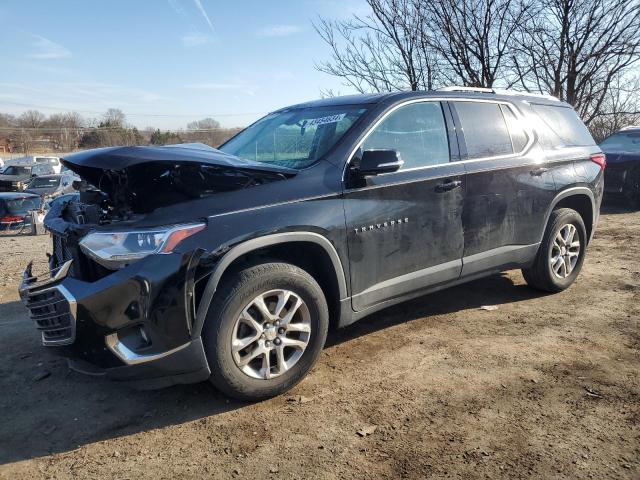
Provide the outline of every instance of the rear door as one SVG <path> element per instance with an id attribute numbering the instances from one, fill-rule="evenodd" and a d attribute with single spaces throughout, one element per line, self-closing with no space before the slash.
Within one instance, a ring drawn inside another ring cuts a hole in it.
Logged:
<path id="1" fill-rule="evenodd" d="M 461 258 L 463 250 L 462 209 L 464 194 L 464 165 L 449 161 L 458 154 L 450 113 L 440 101 L 412 101 L 387 113 L 366 137 L 355 156 L 368 149 L 394 149 L 405 163 L 399 171 L 347 182 L 345 186 L 345 212 L 347 228 L 353 308 L 357 311 L 418 291 L 426 287 L 459 278 L 461 268 Z"/>
<path id="2" fill-rule="evenodd" d="M 511 103 L 490 101 L 455 101 L 450 103 L 459 128 L 460 148 L 467 174 L 465 199 L 463 215 L 464 241 L 463 276 L 520 265 L 529 261 L 535 254 L 539 240 L 539 229 L 544 223 L 548 206 L 555 194 L 555 185 L 542 150 L 534 144 L 532 131 L 527 128 L 523 115 Z"/>

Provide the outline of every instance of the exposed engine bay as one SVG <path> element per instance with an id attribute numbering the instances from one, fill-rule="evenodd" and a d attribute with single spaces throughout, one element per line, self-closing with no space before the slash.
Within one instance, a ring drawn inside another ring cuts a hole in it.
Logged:
<path id="1" fill-rule="evenodd" d="M 77 275 L 83 269 L 79 245 L 83 237 L 92 231 L 110 231 L 114 228 L 131 228 L 155 210 L 220 193 L 244 189 L 288 178 L 296 174 L 295 170 L 246 160 L 226 154 L 205 145 L 177 145 L 162 147 L 118 147 L 92 150 L 73 154 L 61 160 L 63 164 L 81 177 L 82 181 L 74 183 L 79 195 L 53 205 L 44 222 L 54 239 L 54 253 L 50 260 L 50 268 L 56 268 L 69 259 L 74 258 L 74 270 Z M 100 271 L 87 276 L 94 278 L 100 275 Z"/>
<path id="2" fill-rule="evenodd" d="M 148 213 L 158 208 L 222 192 L 242 189 L 285 178 L 285 174 L 274 172 L 245 171 L 230 167 L 187 162 L 156 161 L 134 165 L 123 170 L 105 170 L 98 173 L 86 171 L 89 167 L 68 166 L 82 177 L 91 179 L 97 190 L 106 193 L 108 198 L 100 202 L 105 210 L 105 220 L 117 219 L 121 220 L 130 219 L 133 215 Z"/>

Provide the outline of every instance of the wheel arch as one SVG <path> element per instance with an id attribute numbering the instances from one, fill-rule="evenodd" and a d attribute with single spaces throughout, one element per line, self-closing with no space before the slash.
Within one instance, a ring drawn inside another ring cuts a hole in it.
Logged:
<path id="1" fill-rule="evenodd" d="M 339 316 L 339 305 L 341 300 L 347 297 L 347 288 L 345 274 L 340 258 L 333 244 L 325 236 L 312 232 L 286 232 L 257 237 L 243 242 L 233 247 L 221 257 L 210 274 L 197 307 L 196 316 L 193 332 L 194 337 L 200 336 L 208 309 L 220 283 L 224 280 L 225 275 L 257 256 L 284 261 L 298 266 L 308 271 L 318 282 L 327 296 L 330 312 L 330 317 L 337 320 Z M 317 255 L 323 255 L 320 260 Z"/>
<path id="2" fill-rule="evenodd" d="M 559 208 L 570 208 L 577 211 L 583 219 L 587 233 L 587 238 L 590 242 L 595 226 L 596 210 L 596 203 L 594 193 L 588 187 L 573 187 L 559 193 L 554 199 L 546 215 L 545 224 L 545 230 L 552 212 Z"/>

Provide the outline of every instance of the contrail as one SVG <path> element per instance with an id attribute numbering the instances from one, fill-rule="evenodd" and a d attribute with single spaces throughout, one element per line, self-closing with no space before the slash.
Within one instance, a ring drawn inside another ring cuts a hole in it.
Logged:
<path id="1" fill-rule="evenodd" d="M 201 2 L 201 0 L 194 0 L 194 2 L 196 6 L 210 27 L 212 31 L 216 31 L 215 30 L 212 23 Z"/>

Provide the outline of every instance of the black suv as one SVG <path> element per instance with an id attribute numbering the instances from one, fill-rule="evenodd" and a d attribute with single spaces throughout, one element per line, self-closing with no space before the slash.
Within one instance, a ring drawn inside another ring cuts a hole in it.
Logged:
<path id="1" fill-rule="evenodd" d="M 343 327 L 377 310 L 431 292 L 508 269 L 521 268 L 530 286 L 555 293 L 574 283 L 599 216 L 605 158 L 572 108 L 554 98 L 506 92 L 444 91 L 376 94 L 325 99 L 284 108 L 265 116 L 217 149 L 195 144 L 160 147 L 121 147 L 97 149 L 70 155 L 62 163 L 83 178 L 79 196 L 54 205 L 44 222 L 54 238 L 49 274 L 38 278 L 27 268 L 20 292 L 46 344 L 71 355 L 71 368 L 133 382 L 147 388 L 208 380 L 228 395 L 243 399 L 265 398 L 288 390 L 305 376 L 319 356 L 330 326 Z"/>

